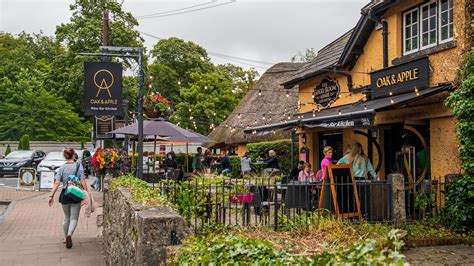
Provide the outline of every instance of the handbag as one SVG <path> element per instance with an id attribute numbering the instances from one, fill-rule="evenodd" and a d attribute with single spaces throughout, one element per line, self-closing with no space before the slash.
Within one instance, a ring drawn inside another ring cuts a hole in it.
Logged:
<path id="1" fill-rule="evenodd" d="M 77 178 L 77 174 L 79 167 L 79 163 L 76 163 L 77 165 L 75 173 L 73 175 L 69 175 L 66 183 L 66 187 L 62 190 L 60 197 L 60 202 L 64 204 L 74 204 L 82 202 L 83 199 L 84 201 L 85 195 L 81 188 L 77 187 L 80 185 L 80 181 L 78 177 Z"/>

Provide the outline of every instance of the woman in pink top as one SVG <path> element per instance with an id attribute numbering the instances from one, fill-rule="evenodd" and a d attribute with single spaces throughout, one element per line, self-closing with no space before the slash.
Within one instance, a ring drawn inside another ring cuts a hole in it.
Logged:
<path id="1" fill-rule="evenodd" d="M 300 171 L 298 178 L 299 181 L 302 182 L 312 182 L 316 181 L 315 179 L 315 175 L 311 168 L 311 164 L 306 162 L 304 165 L 304 169 Z"/>
<path id="2" fill-rule="evenodd" d="M 324 159 L 321 162 L 321 174 L 316 177 L 320 180 L 317 181 L 321 181 L 324 179 L 326 171 L 326 168 L 327 166 L 332 164 L 331 159 L 333 155 L 333 148 L 330 146 L 325 146 L 323 150 L 323 154 L 325 155 Z"/>

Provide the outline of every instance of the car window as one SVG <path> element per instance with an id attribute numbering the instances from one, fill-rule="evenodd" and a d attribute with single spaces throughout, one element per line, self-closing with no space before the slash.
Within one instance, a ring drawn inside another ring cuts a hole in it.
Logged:
<path id="1" fill-rule="evenodd" d="M 30 159 L 33 154 L 33 151 L 28 151 L 22 150 L 20 151 L 14 151 L 10 153 L 5 157 L 8 159 Z"/>
<path id="2" fill-rule="evenodd" d="M 47 156 L 46 155 L 45 160 L 50 161 L 64 161 L 66 160 L 63 154 L 63 152 L 49 152 Z"/>

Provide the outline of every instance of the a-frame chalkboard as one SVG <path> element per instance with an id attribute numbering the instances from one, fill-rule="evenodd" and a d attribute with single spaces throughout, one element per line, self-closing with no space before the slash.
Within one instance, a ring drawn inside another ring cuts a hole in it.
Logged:
<path id="1" fill-rule="evenodd" d="M 358 217 L 361 224 L 362 222 L 362 217 L 359 198 L 357 189 L 351 165 L 347 164 L 341 164 L 339 165 L 329 165 L 323 181 L 320 197 L 319 208 L 323 208 L 323 203 L 325 199 L 325 190 L 328 186 L 326 184 L 329 178 L 332 199 L 334 210 L 338 218 L 338 219 L 345 218 Z"/>

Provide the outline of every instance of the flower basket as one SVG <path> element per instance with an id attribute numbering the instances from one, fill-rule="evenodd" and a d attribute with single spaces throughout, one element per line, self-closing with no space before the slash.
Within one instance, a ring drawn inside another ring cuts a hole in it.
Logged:
<path id="1" fill-rule="evenodd" d="M 162 115 L 161 111 L 158 109 L 156 109 L 148 107 L 144 107 L 144 111 L 145 115 L 149 118 L 160 118 Z"/>
<path id="2" fill-rule="evenodd" d="M 230 202 L 233 204 L 240 203 L 249 204 L 253 201 L 254 195 L 254 193 L 249 193 L 245 194 L 232 194 L 230 198 Z"/>

